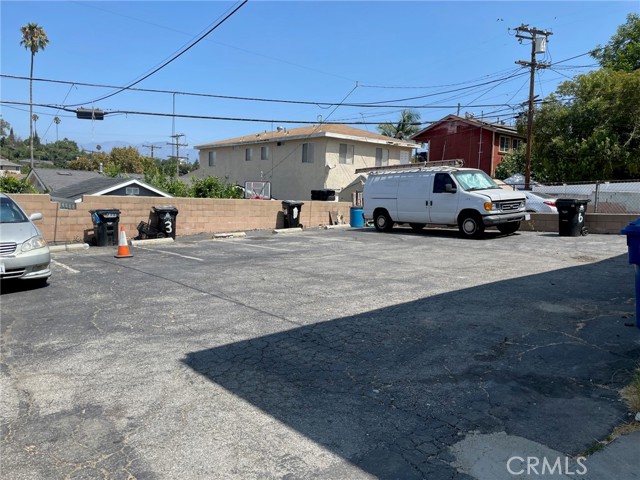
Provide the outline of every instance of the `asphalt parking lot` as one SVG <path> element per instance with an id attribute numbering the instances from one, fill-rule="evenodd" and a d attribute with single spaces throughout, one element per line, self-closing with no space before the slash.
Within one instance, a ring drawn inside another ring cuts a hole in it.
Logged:
<path id="1" fill-rule="evenodd" d="M 369 229 L 341 229 L 282 234 L 251 232 L 244 238 L 213 240 L 206 236 L 179 238 L 175 243 L 132 247 L 133 258 L 116 259 L 114 246 L 55 253 L 49 286 L 36 289 L 2 287 L 2 477 L 16 479 L 100 478 L 117 479 L 460 479 L 483 478 L 467 460 L 475 440 L 526 458 L 541 449 L 568 458 L 575 471 L 566 478 L 595 478 L 593 473 L 576 471 L 575 459 L 607 436 L 615 425 L 630 419 L 618 392 L 640 361 L 640 330 L 634 328 L 634 271 L 627 261 L 625 237 L 610 235 L 571 237 L 525 232 L 507 237 L 490 232 L 485 240 L 463 240 L 450 230 L 400 230 L 384 235 Z M 530 478 L 510 473 L 502 456 L 489 478 Z M 611 465 L 614 479 L 639 478 L 623 465 Z"/>

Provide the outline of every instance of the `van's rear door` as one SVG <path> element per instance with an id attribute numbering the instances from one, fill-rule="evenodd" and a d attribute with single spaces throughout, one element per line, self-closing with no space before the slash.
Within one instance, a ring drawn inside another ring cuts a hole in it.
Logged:
<path id="1" fill-rule="evenodd" d="M 407 172 L 400 175 L 399 181 L 397 203 L 398 214 L 394 221 L 402 223 L 429 223 L 429 208 L 430 192 L 432 188 L 432 184 L 433 174 L 428 172 Z"/>

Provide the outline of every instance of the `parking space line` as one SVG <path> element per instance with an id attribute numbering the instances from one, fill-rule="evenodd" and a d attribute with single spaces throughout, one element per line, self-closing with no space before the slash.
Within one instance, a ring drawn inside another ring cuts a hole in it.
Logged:
<path id="1" fill-rule="evenodd" d="M 71 272 L 72 273 L 80 273 L 80 271 L 74 269 L 62 263 L 52 259 L 51 262 L 53 264 L 57 266 L 59 266 Z"/>
<path id="2" fill-rule="evenodd" d="M 291 250 L 279 248 L 253 244 L 246 243 L 232 242 L 226 242 L 225 245 L 237 245 L 242 246 L 259 248 L 271 250 L 287 252 Z"/>
<path id="3" fill-rule="evenodd" d="M 188 259 L 199 261 L 203 261 L 205 260 L 201 258 L 184 255 L 178 253 L 162 250 L 153 249 L 137 246 L 134 248 L 137 250 L 145 250 L 153 252 L 158 252 L 176 256 Z"/>

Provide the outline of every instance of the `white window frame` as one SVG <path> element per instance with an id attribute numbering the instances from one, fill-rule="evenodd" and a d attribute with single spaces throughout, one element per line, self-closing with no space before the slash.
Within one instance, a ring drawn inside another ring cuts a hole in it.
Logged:
<path id="1" fill-rule="evenodd" d="M 375 167 L 382 166 L 388 166 L 389 164 L 389 149 L 380 148 L 376 148 Z"/>
<path id="2" fill-rule="evenodd" d="M 140 191 L 139 187 L 126 187 L 125 191 L 126 195 L 137 196 L 139 196 Z"/>
<path id="3" fill-rule="evenodd" d="M 511 138 L 507 136 L 501 135 L 499 139 L 499 152 L 504 153 L 509 152 L 511 145 Z"/>
<path id="4" fill-rule="evenodd" d="M 523 142 L 521 139 L 513 138 L 511 141 L 511 149 L 513 150 L 517 150 Z"/>
<path id="5" fill-rule="evenodd" d="M 355 147 L 353 144 L 339 143 L 339 164 L 348 164 L 352 165 L 354 162 L 354 155 Z"/>
<path id="6" fill-rule="evenodd" d="M 216 151 L 209 151 L 208 154 L 208 165 L 209 167 L 213 167 L 215 166 L 216 158 Z"/>
<path id="7" fill-rule="evenodd" d="M 314 161 L 314 144 L 312 143 L 303 143 L 302 146 L 302 163 L 313 163 Z"/>

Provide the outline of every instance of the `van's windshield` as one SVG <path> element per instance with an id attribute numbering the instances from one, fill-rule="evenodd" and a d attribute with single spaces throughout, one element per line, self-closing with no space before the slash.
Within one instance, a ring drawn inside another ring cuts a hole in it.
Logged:
<path id="1" fill-rule="evenodd" d="M 452 173 L 463 190 L 468 191 L 488 189 L 500 189 L 501 187 L 495 183 L 493 179 L 484 172 L 480 171 L 460 171 Z"/>

